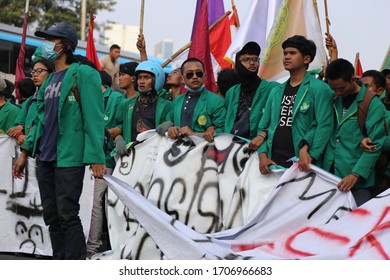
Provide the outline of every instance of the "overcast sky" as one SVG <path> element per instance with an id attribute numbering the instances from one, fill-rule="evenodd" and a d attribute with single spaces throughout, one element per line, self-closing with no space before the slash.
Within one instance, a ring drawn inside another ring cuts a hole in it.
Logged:
<path id="1" fill-rule="evenodd" d="M 379 69 L 390 44 L 389 20 L 390 0 L 328 0 L 328 13 L 331 24 L 330 31 L 337 42 L 340 56 L 354 63 L 356 52 L 359 52 L 363 70 Z M 144 21 L 144 34 L 147 41 L 147 52 L 154 55 L 153 46 L 163 39 L 174 39 L 174 52 L 189 42 L 192 29 L 196 0 L 145 0 Z M 108 20 L 127 25 L 140 25 L 140 14 L 141 0 L 118 0 L 113 12 L 102 12 L 97 15 L 96 21 L 100 23 Z M 240 18 L 242 22 L 252 0 L 234 0 Z M 323 33 L 326 31 L 325 22 L 324 0 L 317 0 Z M 231 10 L 231 0 L 224 0 L 225 10 Z"/>

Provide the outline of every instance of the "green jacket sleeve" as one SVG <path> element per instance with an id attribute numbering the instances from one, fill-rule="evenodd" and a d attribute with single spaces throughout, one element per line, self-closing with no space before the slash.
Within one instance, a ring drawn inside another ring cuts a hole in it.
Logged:
<path id="1" fill-rule="evenodd" d="M 374 98 L 371 102 L 367 113 L 366 126 L 368 136 L 372 141 L 373 144 L 376 145 L 376 149 L 370 152 L 363 152 L 353 168 L 352 172 L 359 174 L 363 178 L 367 179 L 371 173 L 382 151 L 383 144 L 385 140 L 385 130 L 384 126 L 385 114 L 385 109 L 383 105 L 378 98 Z"/>

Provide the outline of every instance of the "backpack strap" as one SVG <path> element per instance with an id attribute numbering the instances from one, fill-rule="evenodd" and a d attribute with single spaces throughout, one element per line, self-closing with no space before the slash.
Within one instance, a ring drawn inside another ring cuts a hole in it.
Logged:
<path id="1" fill-rule="evenodd" d="M 364 95 L 362 102 L 359 103 L 358 108 L 358 121 L 359 127 L 362 133 L 366 138 L 367 136 L 367 132 L 365 124 L 366 122 L 368 110 L 370 104 L 373 98 L 378 95 L 376 93 L 372 91 L 367 89 Z"/>

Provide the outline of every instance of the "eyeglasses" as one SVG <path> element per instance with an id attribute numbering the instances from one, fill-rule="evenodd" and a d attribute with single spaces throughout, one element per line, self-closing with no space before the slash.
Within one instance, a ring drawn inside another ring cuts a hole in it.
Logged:
<path id="1" fill-rule="evenodd" d="M 200 71 L 196 71 L 198 72 L 189 72 L 185 74 L 185 77 L 188 79 L 192 79 L 195 74 L 198 78 L 202 78 L 204 76 L 204 72 Z"/>
<path id="2" fill-rule="evenodd" d="M 255 63 L 260 61 L 260 58 L 258 57 L 245 57 L 241 59 L 240 62 L 250 63 L 251 62 Z"/>
<path id="3" fill-rule="evenodd" d="M 48 70 L 47 69 L 39 68 L 38 69 L 34 69 L 31 71 L 31 75 L 34 75 L 36 72 L 38 76 L 39 75 L 43 72 L 46 71 L 48 72 Z"/>

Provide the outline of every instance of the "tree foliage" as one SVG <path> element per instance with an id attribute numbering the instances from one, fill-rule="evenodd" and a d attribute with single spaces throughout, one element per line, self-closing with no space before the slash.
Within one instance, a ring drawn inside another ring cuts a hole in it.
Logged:
<path id="1" fill-rule="evenodd" d="M 37 26 L 41 29 L 46 29 L 56 22 L 64 21 L 72 25 L 80 33 L 81 13 L 81 4 L 82 0 L 29 0 L 29 17 L 28 22 L 29 26 Z M 23 26 L 24 11 L 26 2 L 21 0 L 0 0 L 0 22 L 6 24 L 13 25 L 19 27 Z M 88 25 L 89 19 L 89 11 L 92 6 L 94 9 L 94 14 L 97 15 L 99 11 L 105 10 L 109 11 L 113 11 L 113 8 L 116 3 L 116 0 L 87 0 L 87 4 L 86 25 Z M 100 28 L 96 25 L 94 25 L 96 29 Z"/>

